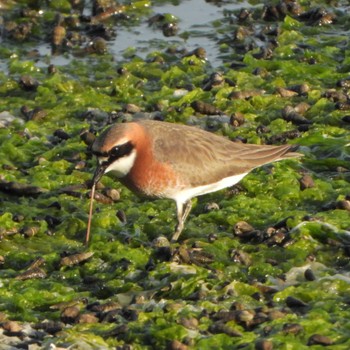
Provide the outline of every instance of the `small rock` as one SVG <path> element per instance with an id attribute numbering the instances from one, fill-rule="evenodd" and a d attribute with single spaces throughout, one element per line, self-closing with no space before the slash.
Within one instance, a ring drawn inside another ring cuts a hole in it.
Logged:
<path id="1" fill-rule="evenodd" d="M 170 342 L 166 348 L 168 350 L 187 350 L 188 348 L 189 347 L 178 340 L 174 340 Z"/>
<path id="2" fill-rule="evenodd" d="M 288 296 L 286 299 L 286 302 L 287 306 L 292 308 L 299 307 L 306 307 L 307 305 L 308 304 L 299 299 L 292 296 Z"/>
<path id="3" fill-rule="evenodd" d="M 255 349 L 258 350 L 272 350 L 273 348 L 273 343 L 269 340 L 264 339 L 260 339 L 256 341 L 255 345 Z"/>
<path id="4" fill-rule="evenodd" d="M 283 325 L 283 332 L 287 334 L 292 334 L 294 335 L 299 333 L 303 331 L 304 328 L 299 324 L 295 323 L 287 323 Z"/>
<path id="5" fill-rule="evenodd" d="M 303 190 L 307 189 L 308 188 L 313 188 L 315 186 L 313 178 L 308 174 L 304 174 L 302 178 L 299 180 L 300 184 L 300 189 Z"/>
<path id="6" fill-rule="evenodd" d="M 99 320 L 94 314 L 90 313 L 87 313 L 79 315 L 77 319 L 77 323 L 98 323 L 99 321 Z"/>
<path id="7" fill-rule="evenodd" d="M 309 268 L 304 271 L 304 275 L 305 279 L 309 281 L 313 281 L 317 279 L 316 278 L 312 270 L 312 269 Z"/>
<path id="8" fill-rule="evenodd" d="M 18 322 L 14 321 L 7 321 L 2 324 L 2 328 L 11 335 L 15 335 L 22 331 L 23 328 Z"/>
<path id="9" fill-rule="evenodd" d="M 36 79 L 29 75 L 24 75 L 20 77 L 19 83 L 23 90 L 30 91 L 34 91 L 38 89 L 39 83 Z"/>
<path id="10" fill-rule="evenodd" d="M 238 112 L 237 112 L 232 115 L 231 114 L 230 121 L 230 125 L 237 127 L 243 125 L 245 121 L 244 115 L 242 113 Z"/>
<path id="11" fill-rule="evenodd" d="M 341 200 L 336 203 L 336 208 L 338 209 L 350 211 L 350 200 Z"/>
<path id="12" fill-rule="evenodd" d="M 68 134 L 68 133 L 61 129 L 58 129 L 54 131 L 53 135 L 62 140 L 67 140 L 72 137 Z"/>
<path id="13" fill-rule="evenodd" d="M 238 236 L 243 236 L 248 233 L 250 233 L 255 230 L 253 226 L 252 226 L 248 223 L 244 221 L 239 221 L 241 222 L 237 222 L 234 226 L 234 233 Z"/>
<path id="14" fill-rule="evenodd" d="M 134 104 L 129 103 L 125 105 L 123 109 L 124 112 L 133 114 L 136 113 L 141 112 L 141 108 L 138 106 Z"/>
<path id="15" fill-rule="evenodd" d="M 248 323 L 252 321 L 255 315 L 254 311 L 252 310 L 241 310 L 243 311 L 238 311 L 236 317 L 237 322 L 244 323 Z"/>
<path id="16" fill-rule="evenodd" d="M 204 208 L 204 211 L 208 213 L 209 212 L 217 210 L 221 209 L 220 208 L 218 204 L 214 202 L 209 202 L 208 204 L 207 202 Z"/>
<path id="17" fill-rule="evenodd" d="M 118 201 L 120 198 L 120 194 L 118 190 L 116 189 L 106 187 L 106 188 L 103 189 L 102 193 L 109 198 L 114 202 Z"/>
<path id="18" fill-rule="evenodd" d="M 64 309 L 61 314 L 61 321 L 65 323 L 74 323 L 79 316 L 80 312 L 79 308 L 75 306 L 71 306 Z"/>
<path id="19" fill-rule="evenodd" d="M 117 209 L 116 215 L 118 219 L 119 219 L 121 223 L 125 224 L 127 222 L 127 218 L 125 212 L 123 210 L 119 209 L 118 211 Z"/>
<path id="20" fill-rule="evenodd" d="M 79 135 L 81 139 L 86 145 L 91 146 L 94 142 L 96 138 L 96 136 L 92 133 L 88 131 L 85 131 Z"/>
<path id="21" fill-rule="evenodd" d="M 319 345 L 328 346 L 333 344 L 333 340 L 326 336 L 318 334 L 314 334 L 309 338 L 308 343 L 309 346 L 314 345 Z"/>
<path id="22" fill-rule="evenodd" d="M 283 311 L 277 310 L 271 310 L 268 314 L 269 321 L 270 320 L 274 320 L 282 318 L 286 316 L 286 315 Z"/>
<path id="23" fill-rule="evenodd" d="M 185 327 L 185 328 L 195 330 L 199 327 L 198 326 L 199 323 L 197 319 L 193 317 L 189 318 L 181 318 L 179 322 L 181 322 L 179 323 Z"/>

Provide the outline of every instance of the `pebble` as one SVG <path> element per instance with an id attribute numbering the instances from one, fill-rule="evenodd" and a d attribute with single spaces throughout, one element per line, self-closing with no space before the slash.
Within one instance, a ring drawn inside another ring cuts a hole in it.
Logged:
<path id="1" fill-rule="evenodd" d="M 314 345 L 319 345 L 328 346 L 333 344 L 333 340 L 330 338 L 326 336 L 318 334 L 314 334 L 309 338 L 308 343 L 309 346 Z"/>
<path id="2" fill-rule="evenodd" d="M 14 321 L 7 321 L 2 324 L 2 328 L 10 335 L 15 335 L 22 331 L 23 328 L 18 322 Z"/>
<path id="3" fill-rule="evenodd" d="M 178 340 L 172 340 L 168 345 L 166 348 L 168 350 L 187 350 L 188 348 L 189 347 L 185 344 L 184 344 Z"/>
<path id="4" fill-rule="evenodd" d="M 313 281 L 316 280 L 315 274 L 313 273 L 312 269 L 309 268 L 304 271 L 304 275 L 305 279 L 309 281 Z"/>
<path id="5" fill-rule="evenodd" d="M 270 340 L 264 339 L 260 339 L 256 341 L 255 345 L 255 349 L 258 350 L 272 350 L 273 348 L 273 344 Z"/>
<path id="6" fill-rule="evenodd" d="M 308 174 L 304 174 L 300 180 L 299 179 L 300 185 L 300 189 L 303 190 L 308 189 L 306 188 L 311 188 L 315 187 L 315 184 L 313 178 Z"/>
<path id="7" fill-rule="evenodd" d="M 300 324 L 294 323 L 287 323 L 283 325 L 283 332 L 287 334 L 292 334 L 294 335 L 299 333 L 303 331 L 304 329 Z"/>
<path id="8" fill-rule="evenodd" d="M 292 296 L 288 296 L 286 299 L 286 303 L 288 307 L 306 307 L 307 305 L 308 304 L 299 299 Z"/>
<path id="9" fill-rule="evenodd" d="M 87 313 L 79 315 L 77 319 L 77 323 L 98 323 L 99 321 L 99 320 L 94 314 L 90 313 Z"/>
<path id="10" fill-rule="evenodd" d="M 75 306 L 71 306 L 64 309 L 61 314 L 61 321 L 64 323 L 74 323 L 78 317 L 80 312 L 79 308 Z"/>

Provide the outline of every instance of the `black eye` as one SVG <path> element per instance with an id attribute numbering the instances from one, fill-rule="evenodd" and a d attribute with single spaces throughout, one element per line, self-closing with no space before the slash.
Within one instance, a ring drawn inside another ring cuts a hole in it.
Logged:
<path id="1" fill-rule="evenodd" d="M 109 155 L 111 157 L 115 158 L 119 158 L 121 155 L 121 150 L 120 146 L 118 146 L 114 147 L 114 148 L 110 150 Z"/>
<path id="2" fill-rule="evenodd" d="M 134 147 L 132 143 L 129 141 L 127 143 L 113 147 L 109 152 L 109 161 L 113 161 L 122 157 L 129 155 L 132 151 Z"/>

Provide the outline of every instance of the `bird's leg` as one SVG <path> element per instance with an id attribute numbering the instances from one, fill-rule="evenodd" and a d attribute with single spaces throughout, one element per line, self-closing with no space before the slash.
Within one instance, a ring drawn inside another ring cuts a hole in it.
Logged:
<path id="1" fill-rule="evenodd" d="M 176 203 L 177 207 L 177 217 L 178 223 L 176 227 L 176 230 L 171 239 L 171 242 L 176 242 L 178 239 L 184 227 L 184 223 L 191 210 L 192 206 L 192 202 L 193 201 L 189 200 L 184 203 Z"/>

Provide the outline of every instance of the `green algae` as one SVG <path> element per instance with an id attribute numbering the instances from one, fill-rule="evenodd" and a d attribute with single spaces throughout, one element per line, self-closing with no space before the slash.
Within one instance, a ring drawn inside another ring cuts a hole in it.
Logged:
<path id="1" fill-rule="evenodd" d="M 341 121 L 348 111 L 337 109 L 335 102 L 325 97 L 324 92 L 330 88 L 339 89 L 337 82 L 348 77 L 349 50 L 344 44 L 345 36 L 336 24 L 328 26 L 311 26 L 287 15 L 280 23 L 281 33 L 272 59 L 256 59 L 257 48 L 239 56 L 225 36 L 233 30 L 224 18 L 210 24 L 221 43 L 223 60 L 220 69 L 225 77 L 235 81 L 236 87 L 227 83 L 204 92 L 203 81 L 214 71 L 209 62 L 193 55 L 155 51 L 144 60 L 134 48 L 115 61 L 110 50 L 103 56 L 91 54 L 83 59 L 74 58 L 52 75 L 9 39 L 0 50 L 1 59 L 6 59 L 7 71 L 0 74 L 0 112 L 8 111 L 18 119 L 0 131 L 0 179 L 42 187 L 46 191 L 35 197 L 3 193 L 0 202 L 1 255 L 6 259 L 0 270 L 0 310 L 13 320 L 35 322 L 60 319 L 60 311 L 49 308 L 54 304 L 86 297 L 90 303 L 115 300 L 128 311 L 137 309 L 137 317 L 130 319 L 124 313 L 113 323 L 73 324 L 51 338 L 46 336 L 43 347 L 53 341 L 57 344 L 88 344 L 92 348 L 110 348 L 131 343 L 134 349 L 163 348 L 176 339 L 198 349 L 242 347 L 249 350 L 259 338 L 268 337 L 277 348 L 304 349 L 311 335 L 317 333 L 329 336 L 335 343 L 332 348 L 345 349 L 349 347 L 348 306 L 349 282 L 348 278 L 349 258 L 348 254 L 350 219 L 349 211 L 329 205 L 349 196 L 349 126 Z M 92 238 L 88 251 L 95 252 L 90 260 L 72 267 L 60 267 L 60 259 L 66 253 L 86 252 L 83 244 L 87 220 L 88 204 L 87 187 L 79 187 L 74 195 L 59 191 L 65 187 L 83 184 L 91 178 L 95 163 L 80 137 L 82 129 L 102 130 L 110 113 L 122 111 L 125 104 L 132 103 L 151 113 L 160 106 L 162 115 L 167 121 L 201 123 L 207 116 L 194 113 L 191 103 L 197 100 L 213 104 L 229 116 L 237 112 L 244 113 L 245 123 L 236 128 L 220 123 L 218 132 L 231 138 L 244 137 L 250 142 L 263 143 L 271 137 L 297 129 L 295 125 L 281 118 L 281 111 L 285 106 L 306 102 L 311 105 L 305 115 L 312 123 L 307 130 L 288 142 L 300 145 L 305 156 L 301 163 L 294 160 L 273 164 L 254 171 L 241 182 L 241 191 L 234 196 L 226 190 L 198 199 L 181 238 L 187 247 L 195 246 L 213 257 L 213 262 L 202 264 L 176 264 L 155 256 L 151 241 L 161 235 L 170 236 L 175 224 L 174 204 L 166 201 L 143 202 L 111 178 L 103 177 L 102 184 L 121 189 L 121 200 L 111 205 L 96 203 L 92 224 Z M 237 300 L 247 309 L 265 308 L 271 296 L 259 290 L 259 284 L 278 288 L 272 298 L 277 308 L 284 307 L 288 297 L 293 296 L 309 304 L 306 312 L 288 310 L 280 319 L 270 319 L 249 329 L 234 321 L 225 322 L 226 326 L 241 333 L 239 338 L 222 332 L 215 335 L 211 327 L 216 324 L 214 313 L 222 310 L 229 311 Z M 287 218 L 286 228 L 292 239 L 287 246 L 243 239 L 234 235 L 234 225 L 243 219 L 261 232 Z M 288 275 L 293 268 L 307 266 L 312 256 L 325 267 L 324 271 L 317 270 L 315 281 L 307 281 L 302 275 L 294 285 L 283 284 L 283 274 Z M 46 279 L 20 280 L 15 278 L 38 256 L 45 258 Z M 307 95 L 283 98 L 276 94 L 276 88 L 306 83 L 312 88 Z M 132 26 L 145 19 L 152 4 L 141 0 L 128 8 Z M 52 21 L 56 10 L 68 14 L 71 8 L 70 2 L 60 1 L 50 5 L 41 21 Z M 39 107 L 48 112 L 43 120 L 28 120 L 19 112 L 24 105 L 32 109 Z M 41 82 L 36 91 L 24 91 L 19 84 L 19 77 L 27 73 Z M 264 89 L 265 93 L 251 98 L 234 100 L 227 98 L 232 91 L 246 91 Z M 282 332 L 283 325 L 291 322 L 301 324 L 304 331 L 296 336 Z M 299 182 L 303 172 L 311 173 L 315 186 L 301 190 Z M 179 323 L 179 316 L 198 318 L 198 326 L 191 330 Z M 27 226 L 40 227 L 33 237 L 7 233 L 13 230 L 20 232 Z M 246 264 L 232 259 L 233 250 L 241 250 L 250 257 Z M 204 212 L 204 204 L 209 201 L 218 202 L 220 210 Z M 53 132 L 60 128 L 71 136 L 66 140 L 54 139 Z M 230 68 L 231 62 L 239 57 L 245 66 L 237 69 Z M 128 222 L 121 222 L 116 215 L 117 210 L 124 210 Z M 262 124 L 270 129 L 263 134 L 256 134 L 256 128 Z M 267 76 L 251 73 L 257 68 L 266 69 Z M 349 18 L 341 10 L 339 16 L 341 24 Z M 128 331 L 114 331 L 119 325 L 127 325 Z M 39 23 L 35 32 L 45 41 Z M 53 224 L 46 216 L 56 217 L 59 221 Z M 80 160 L 86 163 L 82 169 L 75 166 Z M 168 22 L 175 20 L 171 14 L 166 14 Z M 208 238 L 212 233 L 217 237 L 211 242 Z M 260 292 L 261 296 L 258 300 L 251 296 Z M 175 93 L 189 87 L 185 94 Z M 15 12 L 5 15 L 15 19 Z M 316 5 L 327 6 L 321 0 Z"/>

